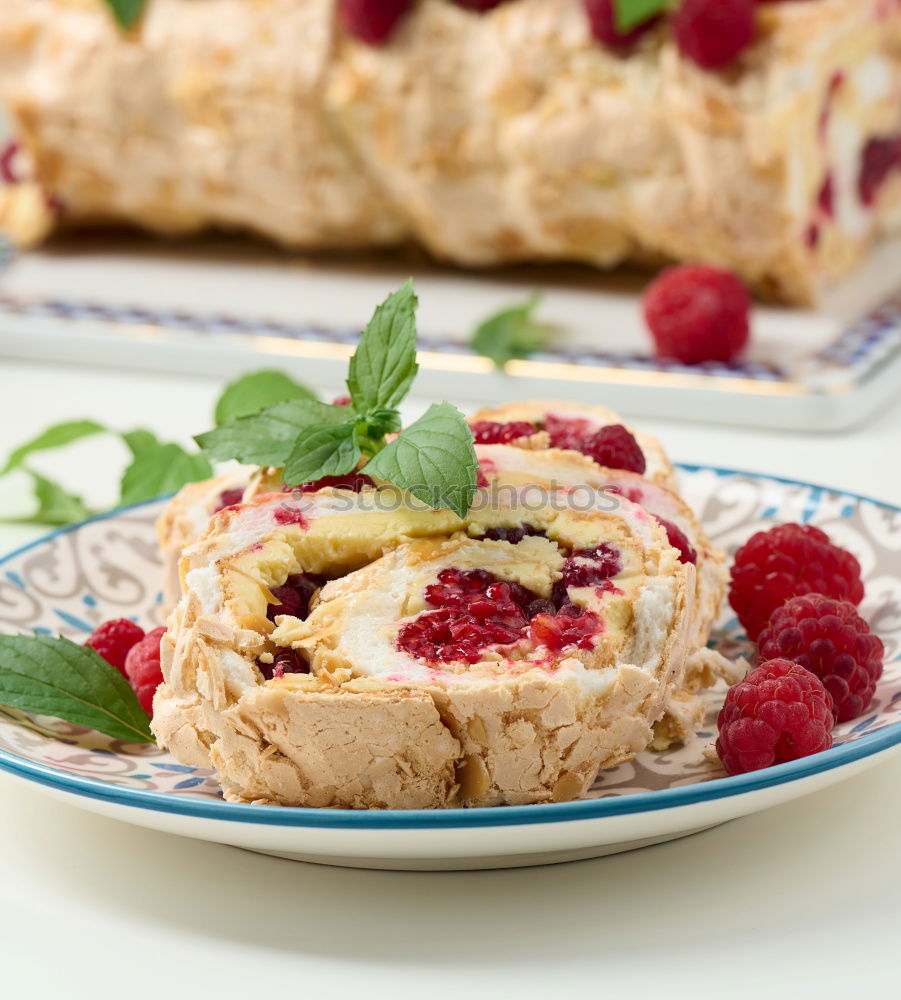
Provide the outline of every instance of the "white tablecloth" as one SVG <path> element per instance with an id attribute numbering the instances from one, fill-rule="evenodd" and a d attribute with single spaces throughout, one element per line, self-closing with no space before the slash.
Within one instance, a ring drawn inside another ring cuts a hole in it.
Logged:
<path id="1" fill-rule="evenodd" d="M 690 838 L 638 852 L 570 865 L 492 873 L 404 874 L 333 869 L 287 862 L 135 828 L 80 811 L 0 774 L 0 968 L 4 996 L 138 998 L 229 997 L 547 997 L 663 998 L 897 995 L 896 951 L 901 903 L 901 757 L 842 786 Z M 0 358 L 0 453 L 55 420 L 85 415 L 121 428 L 143 425 L 181 441 L 207 426 L 217 385 L 211 381 L 6 363 Z M 675 459 L 752 469 L 817 481 L 901 503 L 901 407 L 866 428 L 842 437 L 816 437 L 659 422 L 644 425 L 659 434 Z M 101 504 L 115 496 L 108 460 L 122 461 L 118 446 L 102 441 L 77 446 L 70 457 L 40 463 Z M 12 512 L 27 501 L 23 483 L 0 483 L 0 512 Z M 22 543 L 38 532 L 0 525 L 0 551 Z"/>

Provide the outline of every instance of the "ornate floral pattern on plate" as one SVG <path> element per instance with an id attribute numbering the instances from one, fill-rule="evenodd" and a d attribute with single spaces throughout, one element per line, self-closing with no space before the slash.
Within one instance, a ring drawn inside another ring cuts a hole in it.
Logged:
<path id="1" fill-rule="evenodd" d="M 862 564 L 868 593 L 861 609 L 886 643 L 886 671 L 869 712 L 835 730 L 837 746 L 901 723 L 901 510 L 844 492 L 738 472 L 691 466 L 682 468 L 683 491 L 716 542 L 731 552 L 755 531 L 795 519 L 820 525 L 840 544 L 853 551 Z M 158 625 L 160 564 L 153 526 L 160 504 L 150 503 L 62 531 L 0 561 L 0 630 L 7 632 L 36 631 L 62 634 L 81 642 L 98 623 L 112 617 L 130 616 L 147 627 Z M 126 788 L 195 798 L 220 799 L 218 785 L 209 772 L 182 765 L 156 747 L 127 744 L 54 719 L 29 716 L 0 707 L 0 752 L 64 773 Z M 724 690 L 711 691 L 707 725 L 692 742 L 664 753 L 644 753 L 633 761 L 602 773 L 590 795 L 594 798 L 621 796 L 694 784 L 723 776 L 708 752 L 715 736 L 715 720 Z M 750 647 L 727 608 L 712 644 L 729 658 L 749 654 Z"/>

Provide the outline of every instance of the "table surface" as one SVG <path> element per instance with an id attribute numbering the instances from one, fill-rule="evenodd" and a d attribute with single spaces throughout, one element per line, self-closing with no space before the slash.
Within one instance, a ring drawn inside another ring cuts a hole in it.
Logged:
<path id="1" fill-rule="evenodd" d="M 842 785 L 681 841 L 594 861 L 534 869 L 475 873 L 390 873 L 343 870 L 283 861 L 132 827 L 48 798 L 31 786 L 0 774 L 0 953 L 6 995 L 142 998 L 205 992 L 227 997 L 285 990 L 322 997 L 484 996 L 504 990 L 518 997 L 554 995 L 699 997 L 785 996 L 799 988 L 823 997 L 897 992 L 896 940 L 901 908 L 901 853 L 895 847 L 901 823 L 901 755 Z M 0 455 L 53 421 L 86 415 L 121 429 L 144 426 L 183 442 L 208 425 L 218 385 L 212 380 L 9 363 L 1 360 Z M 901 504 L 901 406 L 866 427 L 842 436 L 816 436 L 648 421 L 642 425 L 660 436 L 673 458 L 803 478 Z M 99 439 L 38 463 L 99 505 L 113 501 L 115 472 L 124 458 L 117 443 Z M 26 484 L 12 478 L 0 482 L 0 512 L 27 512 Z M 0 524 L 0 551 L 8 550 L 42 533 L 23 526 Z"/>

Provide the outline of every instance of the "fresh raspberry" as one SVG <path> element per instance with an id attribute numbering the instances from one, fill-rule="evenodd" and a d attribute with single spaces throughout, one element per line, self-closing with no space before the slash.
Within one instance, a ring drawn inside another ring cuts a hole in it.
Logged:
<path id="1" fill-rule="evenodd" d="M 672 22 L 676 41 L 682 55 L 691 60 L 704 69 L 717 69 L 731 62 L 754 41 L 756 34 L 755 0 L 684 0 L 673 15 Z"/>
<path id="2" fill-rule="evenodd" d="M 659 517 L 655 518 L 665 531 L 670 545 L 680 553 L 680 561 L 685 563 L 697 564 L 697 552 L 691 545 L 686 535 L 678 526 L 671 522 Z"/>
<path id="3" fill-rule="evenodd" d="M 860 565 L 852 554 L 833 544 L 822 530 L 810 525 L 786 524 L 753 535 L 736 553 L 731 573 L 729 601 L 750 638 L 755 641 L 774 610 L 793 597 L 811 593 L 820 593 L 837 600 L 847 600 L 856 605 L 863 599 L 864 589 L 860 576 Z"/>
<path id="4" fill-rule="evenodd" d="M 476 444 L 508 444 L 521 438 L 531 436 L 537 433 L 537 429 L 533 424 L 522 421 L 509 422 L 505 423 L 490 421 L 476 421 L 470 425 L 473 435 Z"/>
<path id="5" fill-rule="evenodd" d="M 107 621 L 101 624 L 83 644 L 87 647 L 91 647 L 105 660 L 123 674 L 127 655 L 133 646 L 144 638 L 146 632 L 139 626 L 126 618 L 120 618 Z"/>
<path id="6" fill-rule="evenodd" d="M 354 472 L 340 476 L 326 476 L 314 481 L 296 486 L 283 486 L 283 492 L 295 492 L 306 493 L 315 492 L 326 487 L 349 490 L 357 494 L 365 487 L 375 487 L 375 482 L 366 474 Z"/>
<path id="7" fill-rule="evenodd" d="M 376 46 L 387 42 L 399 22 L 412 6 L 412 0 L 340 0 L 338 10 L 340 22 L 346 31 L 367 44 Z"/>
<path id="8" fill-rule="evenodd" d="M 124 666 L 124 673 L 145 712 L 151 717 L 153 697 L 157 688 L 163 681 L 160 663 L 160 641 L 167 630 L 162 626 L 149 632 L 128 651 Z"/>
<path id="9" fill-rule="evenodd" d="M 667 269 L 649 285 L 644 295 L 644 316 L 654 339 L 658 357 L 671 358 L 686 364 L 696 364 L 708 361 L 730 362 L 743 350 L 749 338 L 751 301 L 748 291 L 739 278 L 732 273 L 704 265 L 683 265 Z"/>
<path id="10" fill-rule="evenodd" d="M 612 424 L 603 427 L 582 441 L 577 450 L 589 457 L 599 465 L 614 469 L 630 471 L 640 474 L 646 472 L 646 460 L 642 450 L 632 433 L 622 425 Z"/>
<path id="11" fill-rule="evenodd" d="M 794 760 L 829 749 L 832 745 L 833 712 L 831 696 L 816 676 L 796 663 L 782 658 L 765 662 L 749 673 L 743 681 L 729 689 L 718 718 L 719 735 L 716 744 L 717 753 L 727 774 L 735 775 Z"/>
<path id="12" fill-rule="evenodd" d="M 222 491 L 219 496 L 217 505 L 214 510 L 215 513 L 234 505 L 241 503 L 244 493 L 244 489 L 240 487 L 228 489 Z"/>
<path id="13" fill-rule="evenodd" d="M 855 718 L 868 709 L 883 669 L 884 645 L 879 637 L 871 633 L 868 624 L 848 601 L 837 601 L 819 594 L 810 594 L 793 598 L 782 607 L 776 609 L 758 639 L 758 653 L 763 659 L 778 657 L 793 661 L 816 675 L 832 696 L 836 721 L 843 722 Z"/>
<path id="14" fill-rule="evenodd" d="M 584 0 L 584 7 L 593 37 L 611 50 L 622 53 L 626 52 L 660 19 L 656 17 L 628 31 L 621 31 L 617 25 L 615 8 L 613 0 Z"/>

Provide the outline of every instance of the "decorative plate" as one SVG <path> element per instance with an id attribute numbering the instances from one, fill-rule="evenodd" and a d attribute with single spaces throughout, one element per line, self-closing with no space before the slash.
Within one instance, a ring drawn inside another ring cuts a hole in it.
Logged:
<path id="1" fill-rule="evenodd" d="M 714 739 L 713 723 L 724 692 L 712 691 L 707 726 L 691 743 L 664 754 L 644 753 L 631 762 L 602 773 L 587 799 L 561 804 L 444 811 L 358 811 L 285 808 L 224 802 L 210 772 L 181 765 L 159 749 L 126 744 L 56 720 L 0 709 L 0 768 L 90 810 L 156 829 L 297 859 L 348 866 L 403 869 L 469 869 L 523 866 L 593 857 L 676 838 L 795 798 L 843 780 L 893 752 L 901 742 L 901 509 L 872 500 L 803 483 L 699 466 L 681 466 L 684 493 L 717 543 L 732 550 L 756 530 L 791 519 L 819 524 L 860 558 L 868 590 L 862 610 L 886 644 L 887 667 L 870 710 L 862 717 L 837 728 L 831 751 L 744 776 L 726 777 L 707 752 Z M 80 642 L 102 619 L 129 615 L 148 626 L 158 623 L 160 564 L 152 525 L 161 505 L 157 501 L 101 517 L 55 533 L 0 560 L 0 630 L 60 633 Z M 726 614 L 713 642 L 727 656 L 745 655 L 750 649 L 734 618 Z"/>

